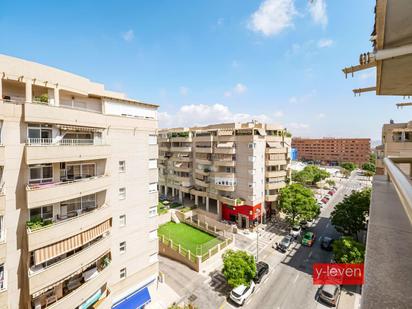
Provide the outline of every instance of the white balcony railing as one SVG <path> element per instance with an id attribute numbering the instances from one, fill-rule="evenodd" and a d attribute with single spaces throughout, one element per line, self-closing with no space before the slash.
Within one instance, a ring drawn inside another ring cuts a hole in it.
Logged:
<path id="1" fill-rule="evenodd" d="M 61 139 L 61 140 L 50 138 L 27 138 L 26 144 L 30 146 L 69 146 L 90 145 L 102 145 L 102 141 L 100 140 L 88 139 Z"/>
<path id="2" fill-rule="evenodd" d="M 72 180 L 63 181 L 55 182 L 50 181 L 50 182 L 37 183 L 29 184 L 27 185 L 26 190 L 34 190 L 48 188 L 55 187 L 63 185 L 73 184 L 74 183 L 85 182 L 96 179 L 108 176 L 107 174 L 104 174 L 100 175 L 88 177 Z"/>

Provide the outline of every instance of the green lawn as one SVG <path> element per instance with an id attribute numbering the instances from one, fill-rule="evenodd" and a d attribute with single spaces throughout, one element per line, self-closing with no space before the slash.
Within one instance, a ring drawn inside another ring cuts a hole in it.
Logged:
<path id="1" fill-rule="evenodd" d="M 166 213 L 167 213 L 168 210 L 165 207 L 162 202 L 159 201 L 158 204 L 157 211 L 158 215 L 160 215 Z"/>
<path id="2" fill-rule="evenodd" d="M 184 248 L 189 250 L 195 254 L 200 254 L 205 253 L 211 248 L 222 242 L 214 236 L 192 227 L 189 225 L 182 223 L 177 224 L 173 222 L 169 222 L 158 227 L 158 231 L 159 237 L 163 235 L 167 238 L 171 239 L 174 243 L 179 244 Z"/>

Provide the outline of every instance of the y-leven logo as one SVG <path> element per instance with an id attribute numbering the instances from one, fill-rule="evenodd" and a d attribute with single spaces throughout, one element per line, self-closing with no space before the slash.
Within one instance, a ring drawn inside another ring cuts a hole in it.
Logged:
<path id="1" fill-rule="evenodd" d="M 313 263 L 313 284 L 327 284 L 350 285 L 357 285 L 364 284 L 364 264 L 347 264 Z"/>

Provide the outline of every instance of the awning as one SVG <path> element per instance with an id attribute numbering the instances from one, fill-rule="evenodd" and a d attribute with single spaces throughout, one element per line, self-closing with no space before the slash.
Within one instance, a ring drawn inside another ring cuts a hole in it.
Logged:
<path id="1" fill-rule="evenodd" d="M 279 142 L 272 142 L 268 141 L 267 144 L 268 147 L 271 148 L 275 148 L 279 149 L 282 148 L 281 143 Z"/>
<path id="2" fill-rule="evenodd" d="M 232 142 L 226 142 L 224 143 L 219 143 L 217 146 L 217 148 L 233 148 L 234 143 Z"/>
<path id="3" fill-rule="evenodd" d="M 100 289 L 85 302 L 81 305 L 80 304 L 79 309 L 86 309 L 88 308 L 99 300 L 102 294 L 101 289 Z"/>
<path id="4" fill-rule="evenodd" d="M 102 234 L 110 229 L 110 220 L 106 220 L 106 221 L 80 234 L 71 237 L 64 240 L 42 248 L 38 249 L 34 251 L 34 260 L 36 265 L 40 264 L 46 261 L 78 248 L 96 238 L 102 235 Z"/>
<path id="5" fill-rule="evenodd" d="M 85 127 L 78 126 L 62 125 L 57 125 L 60 129 L 65 131 L 90 132 L 101 132 L 105 129 L 101 128 Z"/>
<path id="6" fill-rule="evenodd" d="M 148 289 L 149 288 L 145 287 L 141 289 L 134 292 L 125 298 L 118 302 L 112 306 L 112 309 L 139 309 L 150 302 L 151 300 L 150 294 Z"/>

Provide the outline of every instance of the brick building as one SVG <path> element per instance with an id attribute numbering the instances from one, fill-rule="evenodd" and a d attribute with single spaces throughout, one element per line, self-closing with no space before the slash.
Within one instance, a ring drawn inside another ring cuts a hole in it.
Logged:
<path id="1" fill-rule="evenodd" d="M 298 155 L 298 160 L 305 161 L 314 161 L 321 164 L 336 165 L 343 162 L 353 162 L 359 165 L 369 161 L 371 151 L 370 138 L 301 138 L 292 138 L 292 147 L 297 149 Z"/>

